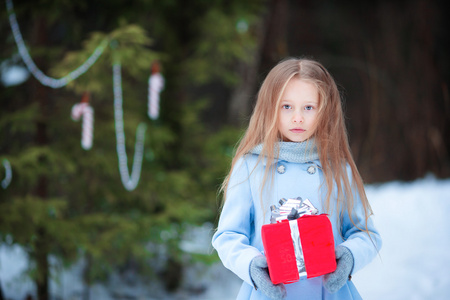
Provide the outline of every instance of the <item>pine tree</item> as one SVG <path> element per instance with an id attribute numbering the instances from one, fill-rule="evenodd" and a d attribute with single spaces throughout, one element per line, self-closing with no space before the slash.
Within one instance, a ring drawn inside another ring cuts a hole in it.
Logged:
<path id="1" fill-rule="evenodd" d="M 169 265 L 181 267 L 181 251 L 177 245 L 182 233 L 184 223 L 200 224 L 206 221 L 215 221 L 217 209 L 216 190 L 228 167 L 232 146 L 238 138 L 239 130 L 225 128 L 218 134 L 206 127 L 200 116 L 207 109 L 213 94 L 206 92 L 211 84 L 229 89 L 238 81 L 233 65 L 246 59 L 254 44 L 251 31 L 242 33 L 234 29 L 240 19 L 247 18 L 250 24 L 258 6 L 255 2 L 244 5 L 237 1 L 226 4 L 220 2 L 206 3 L 199 1 L 180 9 L 186 3 L 138 2 L 133 8 L 114 1 L 104 3 L 81 1 L 69 3 L 39 1 L 14 7 L 31 56 L 43 73 L 57 78 L 65 75 L 83 63 L 102 42 L 106 45 L 103 54 L 87 72 L 61 89 L 52 89 L 31 78 L 22 85 L 3 89 L 0 95 L 3 108 L 0 112 L 0 157 L 10 160 L 14 178 L 8 188 L 0 190 L 0 242 L 20 244 L 29 254 L 33 264 L 28 274 L 36 281 L 39 300 L 49 299 L 48 280 L 54 271 L 49 263 L 49 256 L 57 257 L 67 266 L 83 256 L 88 262 L 85 277 L 86 285 L 105 278 L 118 267 L 137 260 L 141 273 L 152 267 L 148 262 L 155 252 L 149 245 L 165 244 L 169 257 Z M 137 126 L 146 123 L 144 158 L 140 182 L 136 189 L 129 192 L 122 185 L 119 173 L 114 122 L 112 65 L 120 61 L 122 69 L 123 108 L 128 168 L 131 173 Z M 146 115 L 147 83 L 153 59 L 161 60 L 166 81 L 161 119 L 154 123 Z M 93 148 L 87 151 L 80 147 L 81 124 L 70 119 L 70 110 L 88 90 L 95 113 Z M 4 22 L 0 30 L 7 38 L 7 46 L 1 52 L 2 58 L 7 58 L 17 51 L 8 24 Z M 219 28 L 204 26 L 203 20 L 220 20 Z M 175 232 L 168 237 L 161 237 L 161 231 Z M 176 284 L 168 283 L 168 287 L 176 288 Z M 103 4 L 108 10 L 100 9 Z"/>

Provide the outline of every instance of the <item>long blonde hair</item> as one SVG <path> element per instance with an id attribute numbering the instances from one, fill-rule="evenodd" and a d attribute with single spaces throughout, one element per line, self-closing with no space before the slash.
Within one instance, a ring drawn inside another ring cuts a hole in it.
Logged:
<path id="1" fill-rule="evenodd" d="M 350 150 L 339 91 L 334 80 L 327 70 L 317 61 L 306 59 L 289 58 L 280 62 L 268 74 L 259 91 L 256 104 L 247 129 L 237 148 L 236 153 L 232 161 L 230 172 L 224 181 L 221 190 L 224 194 L 225 199 L 230 176 L 237 161 L 252 149 L 259 144 L 263 144 L 263 149 L 259 159 L 266 156 L 268 160 L 272 160 L 278 155 L 274 152 L 276 142 L 282 140 L 277 124 L 280 99 L 288 82 L 294 77 L 306 81 L 315 85 L 319 93 L 319 108 L 316 131 L 314 135 L 325 180 L 326 193 L 324 207 L 327 213 L 335 208 L 339 218 L 338 223 L 341 224 L 344 208 L 350 217 L 351 222 L 355 224 L 352 218 L 352 214 L 356 195 L 352 191 L 357 191 L 364 209 L 365 219 L 365 226 L 362 230 L 367 232 L 367 221 L 372 212 L 364 190 L 363 181 L 358 171 Z M 334 186 L 336 190 L 337 200 L 333 209 L 331 201 Z M 263 185 L 265 186 L 271 168 L 266 168 Z M 351 170 L 352 182 L 351 184 L 347 172 L 347 163 Z"/>

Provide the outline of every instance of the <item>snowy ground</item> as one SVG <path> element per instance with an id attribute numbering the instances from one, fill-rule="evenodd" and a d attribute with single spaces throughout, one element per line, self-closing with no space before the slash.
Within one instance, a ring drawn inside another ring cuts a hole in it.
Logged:
<path id="1" fill-rule="evenodd" d="M 368 300 L 375 299 L 407 299 L 411 300 L 428 299 L 450 299 L 450 179 L 444 180 L 437 180 L 431 177 L 409 183 L 393 182 L 377 186 L 369 186 L 366 190 L 374 212 L 374 221 L 383 239 L 383 247 L 378 258 L 354 276 L 354 281 L 363 298 Z"/>
<path id="2" fill-rule="evenodd" d="M 379 257 L 353 277 L 354 282 L 364 299 L 371 300 L 406 299 L 410 300 L 429 299 L 437 300 L 450 298 L 450 179 L 438 180 L 431 176 L 411 183 L 394 182 L 378 185 L 368 185 L 366 190 L 374 212 L 374 221 L 383 238 L 383 246 Z M 125 281 L 121 278 L 112 278 L 108 286 L 98 285 L 91 288 L 91 299 L 101 300 L 120 299 L 144 299 L 229 300 L 234 299 L 240 285 L 240 280 L 218 263 L 207 269 L 197 266 L 187 270 L 186 279 L 181 290 L 174 294 L 166 294 L 159 285 L 149 286 L 141 282 L 138 278 L 131 276 Z M 27 291 L 34 291 L 33 285 L 20 272 L 27 266 L 21 248 L 7 248 L 3 246 L 0 249 L 0 281 L 7 300 L 23 300 Z M 58 283 L 52 282 L 52 293 L 56 295 L 55 299 L 81 300 L 83 286 L 78 277 L 80 266 L 75 266 L 71 271 L 61 273 Z M 207 226 L 200 231 L 205 233 L 199 242 L 195 241 L 190 246 L 203 244 L 206 251 L 210 251 L 209 236 L 211 229 Z M 189 248 L 189 240 L 185 246 Z"/>

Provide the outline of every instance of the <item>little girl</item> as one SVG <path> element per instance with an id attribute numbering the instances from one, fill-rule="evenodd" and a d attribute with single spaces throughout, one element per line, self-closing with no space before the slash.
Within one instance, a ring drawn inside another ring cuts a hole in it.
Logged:
<path id="1" fill-rule="evenodd" d="M 217 231 L 213 237 L 212 243 L 224 265 L 244 281 L 236 299 L 362 299 L 349 278 L 356 272 L 368 264 L 376 255 L 381 246 L 381 239 L 370 218 L 372 212 L 365 194 L 363 183 L 351 154 L 348 142 L 339 92 L 333 79 L 326 69 L 316 61 L 304 59 L 288 59 L 281 62 L 270 71 L 260 89 L 255 107 L 247 130 L 237 149 L 229 174 L 223 184 L 224 202 Z M 261 226 L 270 223 L 270 206 L 278 203 L 280 198 L 307 198 L 320 212 L 329 214 L 334 236 L 337 268 L 333 273 L 288 284 L 273 285 L 269 277 L 261 236 Z"/>

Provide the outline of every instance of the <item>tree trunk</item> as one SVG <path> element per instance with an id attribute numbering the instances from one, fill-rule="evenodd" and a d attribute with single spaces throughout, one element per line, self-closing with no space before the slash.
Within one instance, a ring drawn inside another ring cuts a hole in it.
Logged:
<path id="1" fill-rule="evenodd" d="M 82 299 L 85 300 L 90 300 L 90 287 L 92 283 L 89 273 L 90 273 L 91 266 L 92 260 L 92 256 L 88 254 L 85 254 L 86 263 L 83 270 L 83 275 L 84 287 Z"/>
<path id="2" fill-rule="evenodd" d="M 44 226 L 38 225 L 36 232 L 37 239 L 35 241 L 32 256 L 35 259 L 37 270 L 36 280 L 38 300 L 49 300 L 49 266 L 48 262 L 49 244 L 48 236 Z M 32 94 L 30 96 L 32 102 L 38 103 L 39 111 L 39 115 L 36 121 L 36 144 L 40 146 L 48 145 L 48 134 L 47 130 L 49 97 L 49 88 L 44 86 L 36 80 L 33 80 Z M 46 22 L 43 18 L 39 18 L 34 22 L 33 35 L 34 42 L 33 45 L 38 46 L 47 46 Z M 45 201 L 48 196 L 48 178 L 44 175 L 39 175 L 38 181 L 34 193 L 39 199 L 39 201 Z M 45 67 L 46 63 L 43 59 L 42 61 L 36 60 L 37 65 L 45 72 Z"/>
<path id="3" fill-rule="evenodd" d="M 38 300 L 46 300 L 50 299 L 49 294 L 49 287 L 48 282 L 49 276 L 48 251 L 48 247 L 46 235 L 45 231 L 42 227 L 38 230 L 38 234 L 36 244 L 35 257 L 37 269 L 37 277 L 36 279 Z"/>
<path id="4" fill-rule="evenodd" d="M 4 300 L 3 292 L 1 283 L 1 279 L 0 281 L 0 300 Z"/>
<path id="5" fill-rule="evenodd" d="M 240 83 L 233 91 L 230 102 L 227 115 L 229 124 L 238 126 L 242 125 L 242 121 L 249 115 L 253 101 L 255 98 L 255 88 L 258 84 L 257 77 L 260 60 L 261 45 L 260 44 L 254 53 L 249 53 L 249 56 L 253 58 L 248 62 L 242 62 L 239 67 Z M 261 34 L 262 36 L 262 30 L 258 30 Z"/>
<path id="6" fill-rule="evenodd" d="M 251 113 L 252 104 L 256 101 L 257 90 L 268 71 L 281 59 L 287 55 L 287 22 L 289 14 L 289 4 L 288 0 L 271 0 L 268 5 L 267 14 L 263 19 L 263 23 L 258 27 L 258 40 L 260 43 L 254 53 L 248 53 L 252 58 L 248 63 L 242 63 L 239 67 L 239 71 L 241 79 L 240 85 L 236 87 L 232 94 L 228 110 L 228 123 L 237 126 L 242 125 L 243 120 L 247 118 Z"/>
<path id="7" fill-rule="evenodd" d="M 260 58 L 260 76 L 264 77 L 259 79 L 262 80 L 277 62 L 288 55 L 287 34 L 288 30 L 289 10 L 289 0 L 270 0 L 268 6 L 268 14 L 265 19 L 264 23 L 264 35 Z"/>

